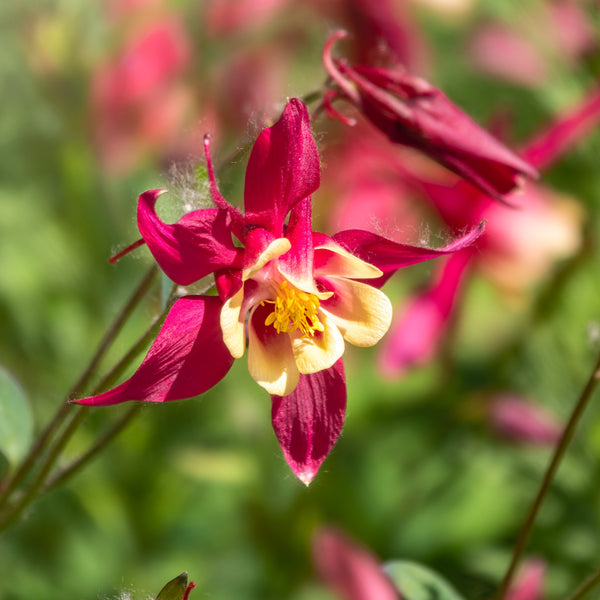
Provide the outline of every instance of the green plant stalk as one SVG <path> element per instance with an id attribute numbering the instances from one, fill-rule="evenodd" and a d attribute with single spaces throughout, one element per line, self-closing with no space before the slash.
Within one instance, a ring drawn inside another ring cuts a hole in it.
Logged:
<path id="1" fill-rule="evenodd" d="M 44 480 L 41 494 L 61 484 L 68 478 L 78 471 L 97 455 L 115 437 L 119 434 L 142 409 L 143 404 L 137 402 L 82 455 L 51 478 Z M 114 367 L 106 376 L 93 392 L 95 394 L 109 388 L 131 362 L 146 346 L 150 339 L 154 337 L 169 311 L 172 303 L 168 302 L 164 310 L 121 360 Z M 174 290 L 169 298 L 173 298 Z"/>
<path id="2" fill-rule="evenodd" d="M 510 564 L 500 586 L 496 599 L 503 600 L 514 576 L 517 567 L 523 554 L 536 518 L 563 457 L 572 438 L 579 421 L 600 380 L 600 356 L 599 356 L 589 379 L 572 412 L 568 422 L 556 447 L 537 494 L 532 504 L 521 529 L 515 546 Z M 597 578 L 600 579 L 600 573 Z"/>
<path id="3" fill-rule="evenodd" d="M 5 513 L 0 516 L 0 531 L 6 529 L 16 521 L 28 505 L 42 492 L 54 487 L 85 465 L 105 447 L 130 421 L 138 413 L 140 407 L 136 406 L 102 436 L 94 446 L 78 459 L 53 478 L 48 478 L 51 470 L 64 448 L 88 413 L 91 407 L 85 406 L 77 406 L 75 414 L 58 438 L 49 453 L 35 478 L 27 490 Z M 137 355 L 142 351 L 161 325 L 170 308 L 169 301 L 161 314 L 123 357 L 92 391 L 92 395 L 98 393 L 110 387 Z M 169 300 L 174 297 L 175 289 L 174 285 Z"/>
<path id="4" fill-rule="evenodd" d="M 591 575 L 585 580 L 582 583 L 573 593 L 566 598 L 566 600 L 580 600 L 586 596 L 594 587 L 600 583 L 600 569 L 599 569 Z"/>
<path id="5" fill-rule="evenodd" d="M 78 380 L 67 395 L 67 399 L 62 403 L 52 419 L 41 433 L 20 466 L 10 478 L 4 482 L 0 489 L 0 509 L 4 506 L 9 498 L 31 471 L 45 450 L 52 436 L 62 424 L 67 416 L 72 411 L 68 399 L 81 393 L 94 373 L 100 361 L 103 357 L 129 317 L 150 288 L 159 268 L 154 264 L 149 270 L 129 299 L 127 303 L 107 331 L 90 362 Z"/>

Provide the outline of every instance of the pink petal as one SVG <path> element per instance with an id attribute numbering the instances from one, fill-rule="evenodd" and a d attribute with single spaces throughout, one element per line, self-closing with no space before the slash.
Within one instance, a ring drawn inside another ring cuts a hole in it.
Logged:
<path id="1" fill-rule="evenodd" d="M 242 251 L 234 246 L 231 236 L 231 220 L 227 211 L 218 209 L 206 209 L 194 211 L 185 215 L 175 224 L 166 224 L 156 214 L 155 203 L 164 190 L 150 190 L 140 195 L 138 206 L 138 227 L 143 238 L 158 263 L 167 276 L 180 285 L 188 285 L 219 269 L 242 266 Z"/>
<path id="2" fill-rule="evenodd" d="M 561 116 L 553 123 L 529 142 L 522 152 L 524 158 L 538 169 L 545 169 L 561 157 L 600 123 L 600 90 L 596 89 L 577 106 Z"/>
<path id="3" fill-rule="evenodd" d="M 513 394 L 499 394 L 492 399 L 489 408 L 488 418 L 491 426 L 499 435 L 513 442 L 537 445 L 555 445 L 560 438 L 563 431 L 563 426 L 555 415 L 543 406 Z"/>
<path id="4" fill-rule="evenodd" d="M 458 289 L 472 255 L 469 251 L 453 254 L 442 267 L 439 279 L 432 287 L 411 300 L 405 310 L 389 332 L 379 358 L 379 365 L 383 374 L 390 377 L 401 376 L 407 369 L 424 365 L 434 358 L 443 340 L 458 293 Z"/>
<path id="5" fill-rule="evenodd" d="M 484 228 L 483 223 L 445 247 L 438 249 L 427 248 L 398 243 L 370 232 L 359 230 L 348 230 L 334 234 L 333 239 L 353 254 L 366 262 L 378 267 L 384 274 L 381 278 L 374 280 L 369 280 L 369 284 L 381 287 L 398 269 L 441 256 L 453 253 L 463 249 L 474 243 L 483 232 Z"/>
<path id="6" fill-rule="evenodd" d="M 291 213 L 286 233 L 286 237 L 290 240 L 292 246 L 290 250 L 279 259 L 279 270 L 299 288 L 310 291 L 313 286 L 313 264 L 314 250 L 312 240 L 311 209 L 311 199 L 307 197 L 295 205 Z"/>
<path id="7" fill-rule="evenodd" d="M 281 237 L 286 216 L 296 203 L 309 196 L 318 188 L 320 181 L 320 166 L 316 145 L 311 133 L 309 117 L 306 107 L 300 100 L 292 99 L 288 103 L 280 119 L 273 127 L 263 130 L 254 144 L 247 167 L 245 185 L 245 212 L 247 224 L 261 226 L 268 229 L 277 237 Z"/>
<path id="8" fill-rule="evenodd" d="M 273 427 L 287 462 L 301 481 L 307 485 L 311 482 L 338 439 L 344 420 L 346 405 L 346 390 L 343 364 L 341 358 L 331 368 L 309 375 L 300 375 L 300 380 L 295 390 L 286 397 L 272 396 L 272 421 Z"/>
<path id="9" fill-rule="evenodd" d="M 313 561 L 315 568 L 324 582 L 344 600 L 399 600 L 400 596 L 395 587 L 385 573 L 376 557 L 367 549 L 356 543 L 339 530 L 329 527 L 317 532 L 313 539 L 312 551 Z"/>
<path id="10" fill-rule="evenodd" d="M 543 591 L 546 574 L 546 564 L 542 559 L 536 558 L 525 562 L 523 566 L 516 582 L 508 591 L 504 600 L 541 600 L 544 596 Z"/>
<path id="11" fill-rule="evenodd" d="M 160 402 L 189 398 L 205 392 L 221 380 L 231 367 L 234 360 L 224 344 L 219 319 L 222 303 L 217 296 L 188 296 L 178 300 L 172 307 L 162 328 L 141 365 L 130 379 L 113 389 L 95 396 L 78 400 L 79 404 L 102 406 L 116 404 L 130 400 Z"/>

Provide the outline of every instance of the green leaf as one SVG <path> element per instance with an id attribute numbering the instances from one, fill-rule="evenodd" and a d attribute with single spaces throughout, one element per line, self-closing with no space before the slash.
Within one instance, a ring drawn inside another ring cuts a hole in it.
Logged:
<path id="1" fill-rule="evenodd" d="M 6 459 L 11 466 L 15 465 L 26 453 L 31 444 L 33 435 L 33 420 L 29 403 L 24 391 L 18 383 L 4 368 L 0 367 L 0 452 Z"/>
<path id="2" fill-rule="evenodd" d="M 400 593 L 403 600 L 464 600 L 463 596 L 457 593 L 449 583 L 441 576 L 434 571 L 420 564 L 408 561 L 393 561 L 385 564 L 384 569 L 393 581 Z"/>
<path id="3" fill-rule="evenodd" d="M 160 591 L 155 600 L 182 600 L 188 585 L 188 573 L 184 572 L 177 577 L 168 582 Z"/>

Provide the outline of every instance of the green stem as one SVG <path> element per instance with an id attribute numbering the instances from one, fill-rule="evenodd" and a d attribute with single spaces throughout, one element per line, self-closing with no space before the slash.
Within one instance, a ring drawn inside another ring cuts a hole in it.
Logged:
<path id="1" fill-rule="evenodd" d="M 550 463 L 542 481 L 539 489 L 519 534 L 510 564 L 499 589 L 497 600 L 503 600 L 510 585 L 517 567 L 523 554 L 537 515 L 573 435 L 580 418 L 597 386 L 600 379 L 600 356 L 599 356 L 589 379 L 578 401 L 573 410 L 559 442 L 556 447 Z"/>
<path id="2" fill-rule="evenodd" d="M 154 278 L 159 270 L 154 264 L 138 286 L 103 338 L 90 362 L 81 376 L 67 395 L 67 399 L 79 395 L 89 381 L 100 361 L 114 340 L 133 311 L 150 288 Z M 56 430 L 60 427 L 71 410 L 71 406 L 66 400 L 60 406 L 52 419 L 41 433 L 23 461 L 12 477 L 4 482 L 0 488 L 0 508 L 4 506 L 11 495 L 23 481 L 30 472 L 45 449 Z"/>
<path id="3" fill-rule="evenodd" d="M 67 442 L 88 413 L 91 408 L 80 406 L 51 450 L 44 463 L 34 480 L 28 489 L 15 505 L 14 505 L 4 514 L 0 518 L 0 531 L 4 530 L 14 523 L 20 516 L 27 506 L 33 501 L 59 455 L 62 451 Z"/>
<path id="4" fill-rule="evenodd" d="M 579 600 L 585 597 L 589 591 L 591 591 L 594 587 L 600 583 L 600 569 L 591 575 L 585 580 L 582 583 L 566 600 Z"/>
<path id="5" fill-rule="evenodd" d="M 34 480 L 21 498 L 0 517 L 0 531 L 7 528 L 15 522 L 25 509 L 35 498 L 40 492 L 54 487 L 85 465 L 95 456 L 118 434 L 139 411 L 138 405 L 131 410 L 99 439 L 97 443 L 82 456 L 50 480 L 48 475 L 65 446 L 89 411 L 90 407 L 84 406 L 78 406 L 77 411 L 72 419 L 55 443 Z M 170 309 L 169 302 L 163 312 L 137 341 L 127 353 L 113 368 L 92 391 L 92 395 L 98 393 L 108 388 L 117 379 L 136 356 L 142 351 L 149 341 L 156 333 Z M 174 295 L 174 288 L 170 298 Z"/>
<path id="6" fill-rule="evenodd" d="M 121 432 L 140 411 L 143 405 L 138 403 L 132 407 L 111 427 L 106 431 L 88 451 L 63 469 L 53 477 L 45 481 L 41 492 L 46 492 L 62 483 L 90 461 Z M 109 388 L 131 362 L 146 346 L 149 340 L 154 337 L 165 318 L 170 308 L 170 301 L 163 312 L 137 341 L 123 358 L 118 362 L 97 387 L 94 394 Z"/>
<path id="7" fill-rule="evenodd" d="M 39 493 L 45 493 L 62 484 L 75 473 L 85 466 L 125 428 L 142 409 L 143 404 L 137 404 L 132 407 L 111 427 L 99 438 L 93 446 L 88 449 L 84 454 L 50 478 L 45 481 Z"/>

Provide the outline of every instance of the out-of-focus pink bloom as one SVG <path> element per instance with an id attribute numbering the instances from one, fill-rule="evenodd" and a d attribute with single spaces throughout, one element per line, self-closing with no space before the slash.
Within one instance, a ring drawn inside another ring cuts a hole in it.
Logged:
<path id="1" fill-rule="evenodd" d="M 367 230 L 397 241 L 420 242 L 423 217 L 422 202 L 417 199 L 412 189 L 405 185 L 397 169 L 397 158 L 387 141 L 368 128 L 359 126 L 352 128 L 345 128 L 338 144 L 331 144 L 325 150 L 324 160 L 327 166 L 325 186 L 321 191 L 329 208 L 328 220 L 333 230 L 358 228 Z"/>
<path id="2" fill-rule="evenodd" d="M 421 192 L 429 200 L 452 230 L 456 232 L 482 219 L 488 219 L 486 233 L 478 245 L 477 252 L 467 253 L 473 266 L 488 276 L 505 291 L 514 295 L 522 292 L 549 272 L 556 260 L 570 256 L 580 248 L 583 210 L 575 201 L 561 196 L 544 187 L 530 182 L 514 201 L 520 205 L 521 209 L 511 209 L 494 202 L 486 195 L 464 182 L 448 176 L 445 181 L 433 181 L 409 169 L 407 164 L 397 166 L 402 172 L 405 182 Z M 447 265 L 441 265 L 442 272 L 437 284 L 409 303 L 409 307 L 393 326 L 384 342 L 380 365 L 385 374 L 403 373 L 408 366 L 422 365 L 435 356 L 460 291 L 459 281 L 467 271 L 463 269 L 445 271 L 460 259 L 457 254 Z M 524 149 L 523 154 L 537 168 L 543 169 L 557 159 L 600 121 L 600 92 L 594 92 L 577 107 L 565 114 L 535 137 Z M 416 329 L 411 320 L 429 321 L 421 324 L 422 338 L 415 334 Z M 432 296 L 445 310 L 433 309 Z"/>
<path id="3" fill-rule="evenodd" d="M 581 2 L 577 0 L 556 0 L 546 4 L 550 21 L 553 26 L 553 30 L 548 43 L 557 45 L 561 52 L 571 59 L 575 59 L 591 51 L 598 49 L 598 37 L 590 17 L 586 14 Z"/>
<path id="4" fill-rule="evenodd" d="M 540 559 L 529 559 L 524 564 L 520 571 L 518 578 L 508 591 L 505 596 L 504 600 L 542 600 L 544 596 L 543 593 L 544 582 L 546 574 L 546 563 Z"/>
<path id="5" fill-rule="evenodd" d="M 415 148 L 473 184 L 492 197 L 502 200 L 504 196 L 520 184 L 524 176 L 536 178 L 537 174 L 534 168 L 516 155 L 478 125 L 465 113 L 450 101 L 441 91 L 422 79 L 410 75 L 404 70 L 359 66 L 353 67 L 345 61 L 331 57 L 331 48 L 335 41 L 346 36 L 346 32 L 338 31 L 330 37 L 324 48 L 323 59 L 327 71 L 339 88 L 331 90 L 326 99 L 326 108 L 330 108 L 331 101 L 339 96 L 351 102 L 379 129 L 393 142 Z"/>
<path id="6" fill-rule="evenodd" d="M 100 66 L 94 74 L 91 86 L 91 107 L 95 140 L 102 160 L 109 169 L 119 172 L 127 169 L 143 154 L 152 150 L 163 149 L 173 143 L 178 133 L 190 101 L 190 94 L 181 80 L 191 58 L 191 48 L 182 24 L 176 18 L 165 18 L 135 32 L 118 54 Z"/>
<path id="7" fill-rule="evenodd" d="M 290 0 L 210 0 L 206 2 L 204 18 L 207 31 L 212 35 L 230 34 L 239 30 L 256 27 L 273 17 L 275 13 L 290 3 Z"/>
<path id="8" fill-rule="evenodd" d="M 400 595 L 392 582 L 383 570 L 377 558 L 368 550 L 350 539 L 343 533 L 334 528 L 328 527 L 317 531 L 313 538 L 312 556 L 315 569 L 327 586 L 339 596 L 341 600 L 400 600 Z"/>
<path id="9" fill-rule="evenodd" d="M 531 285 L 547 276 L 557 261 L 574 255 L 581 246 L 581 227 L 584 215 L 581 205 L 571 198 L 553 192 L 550 188 L 530 183 L 519 200 L 522 204 L 522 208 L 517 210 L 508 209 L 497 204 L 490 205 L 483 215 L 487 221 L 487 236 L 481 245 L 481 253 L 475 257 L 478 269 L 506 292 L 516 294 L 528 289 Z"/>
<path id="10" fill-rule="evenodd" d="M 483 26 L 477 30 L 470 41 L 468 53 L 475 65 L 482 71 L 492 76 L 501 78 L 522 85 L 535 87 L 540 85 L 547 79 L 547 71 L 546 64 L 534 43 L 513 30 L 500 24 L 491 24 Z"/>
<path id="11" fill-rule="evenodd" d="M 410 69 L 422 71 L 426 59 L 426 49 L 425 42 L 418 28 L 413 21 L 408 3 L 389 0 L 346 0 L 337 4 L 343 14 L 339 15 L 341 21 L 351 34 L 354 59 L 361 64 L 380 64 L 385 61 L 394 64 L 402 64 Z"/>
<path id="12" fill-rule="evenodd" d="M 409 369 L 425 365 L 431 361 L 436 355 L 448 328 L 451 312 L 458 296 L 457 292 L 470 259 L 470 252 L 466 250 L 449 257 L 441 267 L 437 280 L 431 286 L 416 296 L 408 299 L 404 306 L 400 308 L 397 319 L 384 339 L 384 344 L 379 355 L 379 368 L 382 375 L 389 377 L 400 377 Z"/>
<path id="13" fill-rule="evenodd" d="M 542 4 L 532 9 L 538 11 L 529 15 L 530 20 L 535 18 L 540 26 L 533 33 L 531 28 L 520 28 L 502 23 L 487 24 L 476 30 L 469 44 L 469 55 L 476 67 L 489 74 L 522 85 L 535 87 L 545 83 L 552 70 L 556 68 L 556 62 L 572 62 L 597 48 L 598 42 L 594 29 L 580 2 L 572 0 L 556 0 Z"/>
<path id="14" fill-rule="evenodd" d="M 275 52 L 273 46 L 252 49 L 236 55 L 220 66 L 219 73 L 220 80 L 215 87 L 217 106 L 221 123 L 226 124 L 228 129 L 237 131 L 246 128 L 249 118 L 259 124 L 271 118 L 273 110 L 280 98 L 284 95 L 283 84 L 289 60 L 287 47 L 278 47 Z"/>
<path id="15" fill-rule="evenodd" d="M 491 399 L 489 405 L 488 419 L 493 430 L 501 436 L 511 441 L 524 443 L 544 445 L 554 445 L 559 439 L 562 433 L 563 427 L 555 415 L 545 408 L 517 395 L 509 394 L 499 394 Z"/>

